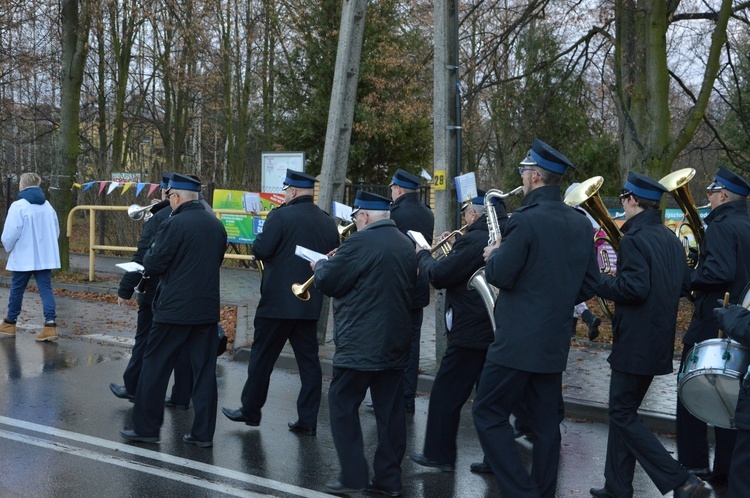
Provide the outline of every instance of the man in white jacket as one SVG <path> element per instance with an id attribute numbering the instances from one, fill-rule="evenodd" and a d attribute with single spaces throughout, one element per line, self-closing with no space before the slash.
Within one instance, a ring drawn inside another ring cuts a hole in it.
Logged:
<path id="1" fill-rule="evenodd" d="M 57 339 L 55 304 L 51 283 L 51 270 L 60 268 L 60 258 L 58 245 L 59 229 L 57 214 L 45 197 L 43 191 L 39 186 L 42 180 L 36 173 L 23 173 L 20 178 L 18 200 L 11 205 L 7 215 L 1 239 L 4 247 L 9 254 L 6 269 L 13 272 L 7 315 L 0 325 L 0 337 L 14 337 L 16 330 L 16 320 L 21 311 L 24 292 L 32 275 L 35 279 L 43 305 L 45 321 L 42 332 L 35 337 L 36 341 L 53 341 Z"/>

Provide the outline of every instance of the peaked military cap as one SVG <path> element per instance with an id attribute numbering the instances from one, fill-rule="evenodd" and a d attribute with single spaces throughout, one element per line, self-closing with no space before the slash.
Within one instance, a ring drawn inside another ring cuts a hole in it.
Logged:
<path id="1" fill-rule="evenodd" d="M 418 189 L 421 184 L 420 178 L 404 170 L 399 168 L 394 174 L 391 182 L 388 186 L 397 185 L 403 188 L 415 190 Z"/>
<path id="2" fill-rule="evenodd" d="M 486 191 L 478 189 L 477 192 L 477 196 L 472 198 L 462 206 L 462 211 L 466 209 L 470 205 L 485 205 L 485 199 Z M 491 198 L 490 203 L 494 206 L 505 205 L 503 200 L 498 198 Z"/>
<path id="3" fill-rule="evenodd" d="M 706 190 L 716 190 L 725 189 L 731 192 L 744 197 L 748 196 L 750 193 L 750 184 L 742 177 L 730 171 L 723 167 L 719 167 L 714 180 Z"/>
<path id="4" fill-rule="evenodd" d="M 195 179 L 188 176 L 176 173 L 173 173 L 169 181 L 169 189 L 173 189 L 180 190 L 200 192 L 201 187 L 201 183 Z"/>
<path id="5" fill-rule="evenodd" d="M 519 164 L 524 165 L 536 165 L 553 173 L 563 175 L 568 168 L 575 168 L 575 166 L 561 153 L 537 138 L 535 138 L 526 158 Z"/>
<path id="6" fill-rule="evenodd" d="M 379 211 L 390 211 L 390 201 L 388 198 L 369 192 L 358 190 L 355 197 L 353 216 L 359 209 Z"/>
<path id="7" fill-rule="evenodd" d="M 287 169 L 286 177 L 283 183 L 285 189 L 290 186 L 297 188 L 314 188 L 314 183 L 318 181 L 314 176 L 301 172 L 295 171 L 291 169 Z"/>
<path id="8" fill-rule="evenodd" d="M 173 173 L 165 173 L 162 178 L 160 184 L 160 188 L 164 189 L 165 190 L 169 188 L 169 182 L 171 178 Z"/>
<path id="9" fill-rule="evenodd" d="M 641 174 L 631 171 L 629 174 L 624 187 L 622 195 L 629 195 L 631 194 L 637 197 L 654 201 L 660 201 L 664 193 L 669 191 L 657 181 Z"/>

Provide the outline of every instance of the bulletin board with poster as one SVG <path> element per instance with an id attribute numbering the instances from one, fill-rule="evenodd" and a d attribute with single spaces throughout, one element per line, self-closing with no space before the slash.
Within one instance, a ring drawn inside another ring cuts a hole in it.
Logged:
<path id="1" fill-rule="evenodd" d="M 253 212 L 268 211 L 284 202 L 284 194 L 268 193 L 256 193 L 234 190 L 215 189 L 213 199 L 213 209 L 244 210 L 249 214 L 222 214 L 221 219 L 228 236 L 228 242 L 248 244 L 252 244 L 257 236 L 262 230 L 265 217 L 253 214 Z"/>
<path id="2" fill-rule="evenodd" d="M 291 169 L 295 171 L 304 172 L 305 157 L 303 152 L 264 152 L 262 155 L 262 167 L 261 192 L 276 193 L 281 193 L 284 180 L 286 176 L 286 170 Z"/>

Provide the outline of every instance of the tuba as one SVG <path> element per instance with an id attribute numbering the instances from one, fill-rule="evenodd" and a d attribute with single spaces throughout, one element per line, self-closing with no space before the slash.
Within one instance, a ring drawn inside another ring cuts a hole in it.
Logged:
<path id="1" fill-rule="evenodd" d="M 619 242 L 623 235 L 618 226 L 610 215 L 598 192 L 603 184 L 603 177 L 597 176 L 585 181 L 575 188 L 565 197 L 564 202 L 571 207 L 579 206 L 586 210 L 596 222 L 598 222 L 606 234 L 606 237 L 595 237 L 594 242 L 602 240 L 610 244 L 616 252 L 619 247 Z M 611 321 L 614 313 L 612 303 L 600 297 L 597 297 L 600 308 L 607 318 Z M 601 272 L 608 273 L 612 268 L 605 248 L 601 248 L 599 256 L 602 263 Z"/>
<path id="2" fill-rule="evenodd" d="M 489 315 L 493 330 L 497 329 L 494 317 L 494 312 L 498 293 L 498 289 L 487 282 L 485 274 L 485 267 L 480 267 L 469 279 L 466 287 L 470 290 L 476 290 L 480 295 Z M 500 230 L 498 218 L 494 208 L 491 202 L 493 198 L 502 199 L 522 193 L 523 187 L 520 186 L 507 193 L 497 189 L 492 189 L 487 192 L 484 199 L 484 204 L 487 209 L 487 221 L 489 234 L 488 245 L 492 245 L 497 241 L 500 236 Z"/>
<path id="3" fill-rule="evenodd" d="M 700 246 L 705 235 L 705 231 L 698 210 L 710 206 L 710 203 L 704 206 L 696 207 L 688 187 L 688 184 L 695 174 L 695 169 L 691 168 L 684 168 L 671 173 L 659 180 L 659 183 L 667 189 L 672 195 L 684 214 L 682 220 L 675 230 L 676 235 L 681 238 L 687 254 L 689 250 L 689 245 L 687 237 L 683 237 L 683 227 L 687 227 L 692 233 L 696 243 Z"/>

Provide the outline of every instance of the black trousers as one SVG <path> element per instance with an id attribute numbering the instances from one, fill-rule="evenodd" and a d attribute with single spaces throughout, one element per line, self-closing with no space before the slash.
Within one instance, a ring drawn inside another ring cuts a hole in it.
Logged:
<path id="1" fill-rule="evenodd" d="M 676 415 L 676 437 L 678 456 L 678 460 L 685 468 L 696 469 L 709 468 L 709 447 L 707 433 L 707 424 L 691 414 L 680 400 L 678 395 Z M 713 474 L 728 476 L 731 463 L 733 450 L 737 434 L 736 430 L 718 428 L 714 427 L 715 445 L 713 469 Z M 692 346 L 684 345 L 681 358 L 680 371 L 681 371 Z"/>
<path id="2" fill-rule="evenodd" d="M 155 296 L 156 284 L 147 286 L 146 291 L 139 299 L 139 307 L 137 313 L 137 319 L 135 341 L 128 364 L 123 374 L 124 385 L 128 393 L 136 393 L 148 340 L 152 325 L 153 313 L 152 303 Z M 189 405 L 192 388 L 192 371 L 188 354 L 184 352 L 179 355 L 174 368 L 174 383 L 171 396 L 172 401 L 180 405 Z"/>
<path id="3" fill-rule="evenodd" d="M 316 320 L 289 320 L 255 317 L 254 322 L 255 332 L 248 365 L 248 377 L 241 394 L 242 411 L 245 416 L 260 423 L 262 409 L 267 399 L 271 374 L 275 364 L 287 340 L 290 341 L 299 369 L 301 388 L 297 401 L 298 421 L 308 428 L 317 428 L 317 417 L 321 400 L 322 386 L 322 373 L 318 353 Z"/>
<path id="4" fill-rule="evenodd" d="M 750 430 L 738 429 L 737 434 L 728 481 L 728 491 L 727 498 L 743 498 L 747 496 L 750 489 Z"/>
<path id="5" fill-rule="evenodd" d="M 181 350 L 186 350 L 189 357 L 194 378 L 192 397 L 194 409 L 194 418 L 191 433 L 198 441 L 211 441 L 215 430 L 217 405 L 216 361 L 218 345 L 218 333 L 217 324 L 193 325 L 174 325 L 155 323 L 150 333 L 146 351 L 143 358 L 143 365 L 136 393 L 133 414 L 133 428 L 137 434 L 149 437 L 158 436 L 163 421 L 164 399 L 170 376 Z"/>
<path id="6" fill-rule="evenodd" d="M 421 328 L 423 320 L 423 308 L 411 309 L 411 338 L 409 358 L 409 362 L 403 376 L 404 396 L 407 404 L 413 404 L 417 389 L 419 371 L 421 338 Z"/>
<path id="7" fill-rule="evenodd" d="M 461 411 L 480 375 L 485 361 L 487 349 L 469 349 L 449 345 L 442 359 L 439 370 L 436 375 L 430 397 L 423 454 L 428 459 L 436 462 L 452 464 L 456 461 L 457 449 L 456 441 L 460 419 Z"/>
<path id="8" fill-rule="evenodd" d="M 633 497 L 632 485 L 636 461 L 638 462 L 662 494 L 680 486 L 689 478 L 688 472 L 675 460 L 643 422 L 637 412 L 653 380 L 653 376 L 638 375 L 612 370 L 611 375 L 609 402 L 609 429 L 607 451 L 605 466 L 605 487 L 614 495 L 620 497 Z"/>
<path id="9" fill-rule="evenodd" d="M 562 385 L 562 373 L 534 373 L 517 370 L 486 361 L 480 378 L 479 385 L 472 412 L 480 442 L 485 454 L 485 460 L 491 467 L 503 495 L 509 497 L 540 498 L 554 498 L 556 489 L 561 437 L 559 427 L 559 403 Z M 513 428 L 508 419 L 516 405 L 523 397 L 527 402 L 534 441 L 532 459 L 531 476 L 526 470 L 514 441 Z"/>
<path id="10" fill-rule="evenodd" d="M 378 441 L 373 464 L 374 476 L 371 482 L 379 488 L 394 492 L 403 490 L 401 464 L 406 450 L 406 420 L 403 395 L 403 370 L 361 371 L 334 367 L 333 375 L 328 394 L 331 430 L 341 469 L 339 479 L 345 486 L 353 488 L 364 488 L 368 483 L 368 467 L 364 452 L 364 444 L 359 415 L 359 408 L 369 387 L 371 395 L 377 427 Z"/>

